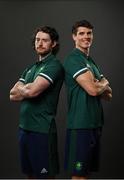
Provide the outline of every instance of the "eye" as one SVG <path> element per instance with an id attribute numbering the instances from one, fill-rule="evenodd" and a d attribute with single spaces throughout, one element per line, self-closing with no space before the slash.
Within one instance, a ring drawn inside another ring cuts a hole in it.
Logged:
<path id="1" fill-rule="evenodd" d="M 38 42 L 40 41 L 40 38 L 36 38 L 35 41 Z"/>
<path id="2" fill-rule="evenodd" d="M 49 42 L 49 40 L 47 39 L 43 39 L 44 42 Z"/>
<path id="3" fill-rule="evenodd" d="M 93 33 L 91 32 L 86 33 L 89 35 L 90 35 Z"/>
<path id="4" fill-rule="evenodd" d="M 50 40 L 48 39 L 43 39 L 44 42 L 50 42 Z"/>
<path id="5" fill-rule="evenodd" d="M 86 33 L 82 32 L 79 32 L 79 35 L 84 35 Z"/>

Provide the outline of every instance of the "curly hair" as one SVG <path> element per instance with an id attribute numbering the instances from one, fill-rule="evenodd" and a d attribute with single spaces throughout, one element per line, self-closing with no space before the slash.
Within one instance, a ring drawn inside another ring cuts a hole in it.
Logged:
<path id="1" fill-rule="evenodd" d="M 32 38 L 32 45 L 34 50 L 35 48 L 35 40 L 37 33 L 41 31 L 45 33 L 49 34 L 50 37 L 53 43 L 55 41 L 56 42 L 56 46 L 54 48 L 53 46 L 52 53 L 55 55 L 58 53 L 60 45 L 59 42 L 59 35 L 56 30 L 57 29 L 47 26 L 41 26 L 43 27 L 38 27 L 34 32 Z"/>

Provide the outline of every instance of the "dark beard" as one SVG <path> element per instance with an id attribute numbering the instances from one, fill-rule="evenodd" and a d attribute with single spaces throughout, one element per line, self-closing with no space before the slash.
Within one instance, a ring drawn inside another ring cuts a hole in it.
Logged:
<path id="1" fill-rule="evenodd" d="M 42 57 L 44 57 L 48 55 L 51 51 L 47 51 L 49 52 L 39 53 L 37 54 L 40 55 Z"/>

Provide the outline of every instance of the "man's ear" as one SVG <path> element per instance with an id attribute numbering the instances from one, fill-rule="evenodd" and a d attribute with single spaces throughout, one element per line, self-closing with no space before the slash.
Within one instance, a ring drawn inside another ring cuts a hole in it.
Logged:
<path id="1" fill-rule="evenodd" d="M 72 34 L 72 37 L 75 42 L 76 39 L 76 35 L 74 34 Z"/>
<path id="2" fill-rule="evenodd" d="M 52 49 L 53 48 L 57 45 L 57 42 L 55 40 L 52 45 Z"/>

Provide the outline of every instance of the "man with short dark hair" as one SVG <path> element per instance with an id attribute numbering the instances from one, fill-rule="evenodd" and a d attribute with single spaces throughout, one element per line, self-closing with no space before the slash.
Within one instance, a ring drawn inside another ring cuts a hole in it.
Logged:
<path id="1" fill-rule="evenodd" d="M 75 23 L 72 28 L 72 37 L 75 43 L 75 47 L 71 53 L 67 56 L 64 62 L 65 76 L 65 83 L 67 88 L 68 102 L 67 128 L 65 155 L 65 168 L 68 172 L 71 175 L 72 179 L 86 179 L 91 171 L 97 171 L 99 166 L 98 164 L 99 160 L 100 146 L 100 141 L 101 133 L 103 125 L 103 111 L 101 101 L 101 97 L 109 101 L 112 97 L 112 91 L 109 85 L 108 81 L 102 74 L 100 70 L 89 54 L 90 49 L 93 39 L 93 27 L 90 22 L 86 20 L 82 20 Z"/>
<path id="2" fill-rule="evenodd" d="M 24 71 L 18 81 L 10 91 L 10 100 L 15 101 L 21 101 L 20 117 L 19 126 L 19 137 L 20 155 L 22 171 L 26 174 L 28 178 L 44 178 L 42 179 L 50 178 L 54 178 L 59 170 L 59 166 L 57 144 L 57 133 L 55 119 L 60 90 L 63 82 L 64 72 L 63 68 L 61 64 L 55 56 L 58 50 L 59 46 L 59 36 L 57 32 L 54 28 L 48 26 L 44 26 L 37 29 L 36 30 L 33 37 L 33 45 L 35 50 L 38 55 L 38 60 Z"/>

